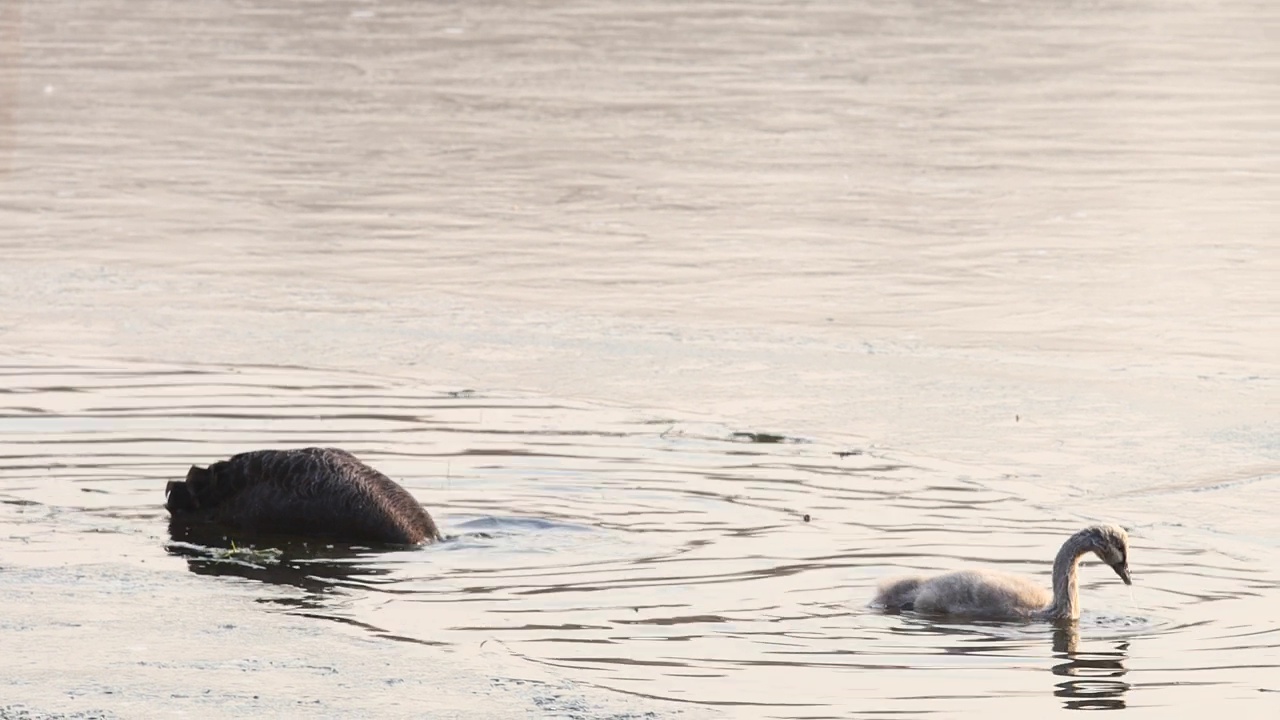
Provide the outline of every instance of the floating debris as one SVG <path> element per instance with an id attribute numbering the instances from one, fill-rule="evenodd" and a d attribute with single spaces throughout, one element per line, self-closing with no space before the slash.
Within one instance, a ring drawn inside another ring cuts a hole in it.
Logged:
<path id="1" fill-rule="evenodd" d="M 764 443 L 775 443 L 800 442 L 800 440 L 778 434 L 749 432 L 733 432 L 730 436 L 731 440 L 739 442 Z"/>

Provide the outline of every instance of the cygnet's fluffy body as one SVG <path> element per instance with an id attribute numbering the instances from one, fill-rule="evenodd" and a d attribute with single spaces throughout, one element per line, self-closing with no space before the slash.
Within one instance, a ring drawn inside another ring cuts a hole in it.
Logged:
<path id="1" fill-rule="evenodd" d="M 1109 565 L 1126 584 L 1131 584 L 1127 560 L 1128 552 L 1127 533 L 1116 525 L 1096 525 L 1084 529 L 1069 538 L 1060 549 L 1054 563 L 1052 593 L 1028 577 L 984 569 L 968 569 L 926 578 L 917 576 L 891 579 L 882 584 L 873 603 L 889 611 L 910 610 L 924 614 L 965 616 L 974 618 L 1071 620 L 1079 617 L 1079 603 L 1077 585 L 1077 564 L 1082 555 L 1092 552 Z"/>

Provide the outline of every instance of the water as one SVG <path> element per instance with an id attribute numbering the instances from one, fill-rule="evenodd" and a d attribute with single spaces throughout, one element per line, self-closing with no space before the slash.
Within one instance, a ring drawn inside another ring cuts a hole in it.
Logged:
<path id="1" fill-rule="evenodd" d="M 1270 613 L 1278 586 L 1270 549 L 1156 523 L 1131 526 L 1137 594 L 1131 595 L 1100 562 L 1083 567 L 1084 617 L 1075 633 L 1040 625 L 945 623 L 867 610 L 876 581 L 893 572 L 940 570 L 975 561 L 1045 576 L 1056 545 L 1089 517 L 1048 513 L 966 476 L 871 448 L 794 438 L 752 443 L 742 430 L 619 407 L 526 396 L 415 387 L 367 376 L 258 368 L 7 365 L 0 443 L 6 646 L 48 650 L 6 657 L 9 692 L 46 708 L 91 707 L 132 714 L 156 701 L 173 713 L 288 714 L 305 698 L 326 713 L 415 714 L 479 717 L 522 712 L 583 717 L 698 716 L 718 708 L 736 717 L 797 718 L 882 709 L 981 711 L 993 697 L 1038 712 L 1055 707 L 1180 707 L 1205 698 L 1258 698 L 1274 688 L 1280 625 Z M 187 462 L 212 460 L 247 446 L 344 445 L 397 478 L 430 507 L 454 539 L 428 549 L 389 553 L 323 544 L 266 545 L 169 535 L 160 490 Z M 538 693 L 507 686 L 537 682 Z M 68 650 L 84 666 L 67 669 Z"/>
<path id="2" fill-rule="evenodd" d="M 0 715 L 109 712 L 118 716 L 837 717 L 885 712 L 975 714 L 1084 708 L 1275 713 L 1275 680 L 1280 427 L 1277 423 L 1280 187 L 1280 13 L 1269 3 L 668 3 L 152 2 L 1 2 L 0 7 L 0 365 L 0 645 L 32 650 L 0 654 Z M 160 488 L 189 465 L 253 447 L 340 444 L 407 484 L 458 538 L 419 552 L 380 554 L 344 547 L 224 548 L 168 535 Z M 1099 565 L 1086 566 L 1078 634 L 1043 627 L 946 623 L 866 612 L 875 583 L 887 574 L 986 563 L 1041 576 L 1062 537 L 1093 519 L 1132 529 L 1133 595 Z M 736 433 L 767 433 L 808 442 L 756 443 Z"/>

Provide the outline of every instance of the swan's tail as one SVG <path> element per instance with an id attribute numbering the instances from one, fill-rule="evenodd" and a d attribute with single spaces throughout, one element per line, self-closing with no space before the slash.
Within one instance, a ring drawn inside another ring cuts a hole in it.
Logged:
<path id="1" fill-rule="evenodd" d="M 876 597 L 872 604 L 881 607 L 886 611 L 897 612 L 913 609 L 915 601 L 924 578 L 916 576 L 893 578 L 882 582 L 878 589 Z"/>
<path id="2" fill-rule="evenodd" d="M 170 513 L 179 512 L 193 512 L 201 508 L 199 497 L 199 486 L 209 482 L 211 475 L 209 469 L 192 466 L 189 470 L 185 481 L 170 481 L 166 486 L 166 508 Z"/>

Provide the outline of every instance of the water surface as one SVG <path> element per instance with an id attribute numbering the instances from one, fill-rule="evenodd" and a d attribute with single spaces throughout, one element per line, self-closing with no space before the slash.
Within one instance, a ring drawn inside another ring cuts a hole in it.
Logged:
<path id="1" fill-rule="evenodd" d="M 1 0 L 0 29 L 0 531 L 3 647 L 4 697 L 44 712 L 108 710 L 124 717 L 311 714 L 474 717 L 838 717 L 885 712 L 967 714 L 1083 708 L 1273 713 L 1280 488 L 1280 282 L 1280 55 L 1278 6 L 1260 1 L 1192 2 L 530 2 Z M 295 546 L 243 553 L 169 536 L 158 490 L 187 466 L 248 448 L 340 444 L 405 482 L 459 538 L 410 554 Z M 1100 566 L 1084 569 L 1086 614 L 1076 637 L 1041 628 L 938 623 L 868 614 L 863 605 L 882 575 L 986 562 L 1042 575 L 1061 537 L 1092 519 L 1131 527 L 1136 585 L 1132 596 Z M 755 443 L 733 433 L 771 433 L 810 442 Z"/>
<path id="2" fill-rule="evenodd" d="M 1049 513 L 952 469 L 853 444 L 757 435 L 738 429 L 618 407 L 515 394 L 423 388 L 377 378 L 294 369 L 6 364 L 0 439 L 6 646 L 33 650 L 6 656 L 4 676 L 17 695 L 45 709 L 102 708 L 130 716 L 154 701 L 172 712 L 289 714 L 298 702 L 315 701 L 315 712 L 447 716 L 567 712 L 574 717 L 830 717 L 852 712 L 980 712 L 992 701 L 1038 713 L 1057 708 L 1182 707 L 1204 699 L 1257 699 L 1274 689 L 1280 626 L 1268 610 L 1278 598 L 1271 548 L 1155 522 L 1132 523 L 1133 595 L 1099 562 L 1083 567 L 1084 618 L 1072 632 L 1043 625 L 951 623 L 877 614 L 865 607 L 878 580 L 894 572 L 942 570 L 977 561 L 1046 578 L 1060 540 L 1094 517 Z M 437 516 L 452 540 L 426 549 L 392 552 L 320 543 L 265 543 L 246 536 L 171 537 L 161 504 L 163 485 L 193 461 L 208 462 L 247 447 L 341 444 L 405 483 Z"/>

